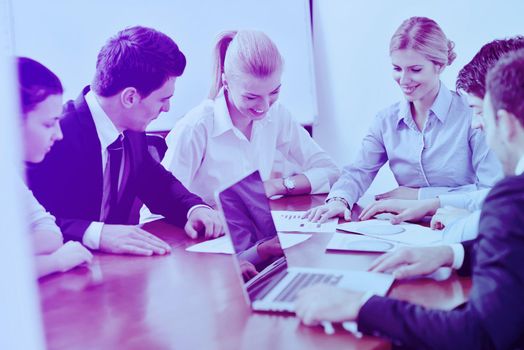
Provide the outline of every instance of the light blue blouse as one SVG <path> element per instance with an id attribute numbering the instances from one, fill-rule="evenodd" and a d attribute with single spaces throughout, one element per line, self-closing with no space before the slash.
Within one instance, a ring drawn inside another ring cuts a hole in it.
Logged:
<path id="1" fill-rule="evenodd" d="M 381 167 L 387 162 L 399 186 L 419 188 L 419 199 L 435 197 L 440 194 L 457 191 L 470 191 L 491 187 L 504 175 L 499 161 L 487 146 L 484 135 L 481 130 L 471 128 L 472 111 L 463 97 L 447 88 L 441 82 L 439 93 L 431 108 L 423 129 L 419 130 L 412 118 L 409 101 L 401 101 L 378 113 L 362 143 L 354 162 L 343 169 L 342 175 L 332 188 L 328 198 L 341 197 L 347 200 L 350 205 L 355 204 L 368 188 Z"/>

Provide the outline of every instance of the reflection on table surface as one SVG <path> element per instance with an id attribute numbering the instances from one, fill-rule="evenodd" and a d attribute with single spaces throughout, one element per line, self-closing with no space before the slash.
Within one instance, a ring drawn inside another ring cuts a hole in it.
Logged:
<path id="1" fill-rule="evenodd" d="M 167 256 L 139 257 L 95 253 L 94 263 L 88 267 L 80 267 L 67 273 L 48 276 L 40 280 L 40 295 L 48 349 L 268 349 L 287 349 L 291 348 L 312 349 L 390 349 L 388 341 L 372 337 L 356 338 L 338 327 L 335 335 L 326 335 L 321 327 L 305 327 L 295 317 L 251 312 L 243 296 L 231 256 L 222 254 L 186 253 L 185 248 L 196 243 L 184 234 L 183 230 L 162 221 L 146 224 L 144 228 L 172 244 L 173 252 Z M 434 308 L 449 309 L 463 302 L 468 294 L 471 284 L 470 279 L 454 276 L 440 283 L 426 278 L 394 283 L 389 296 L 410 301 Z M 331 237 L 331 233 L 317 233 L 305 242 L 286 250 L 289 266 L 300 266 L 357 269 L 365 270 L 378 255 L 371 253 L 325 253 L 324 249 Z M 323 203 L 324 196 L 298 196 L 272 201 L 271 208 L 277 210 L 304 210 Z"/>

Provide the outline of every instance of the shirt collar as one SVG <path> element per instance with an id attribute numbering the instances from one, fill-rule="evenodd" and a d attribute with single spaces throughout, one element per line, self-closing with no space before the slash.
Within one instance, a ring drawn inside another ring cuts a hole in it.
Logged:
<path id="1" fill-rule="evenodd" d="M 221 89 L 215 99 L 214 108 L 214 126 L 212 136 L 215 137 L 219 136 L 230 130 L 232 130 L 235 134 L 239 134 L 240 132 L 233 124 L 229 112 L 223 88 Z M 272 117 L 274 106 L 272 106 L 268 111 L 266 116 L 263 119 L 254 121 L 253 126 L 253 130 L 257 129 L 260 125 L 264 125 L 271 122 L 273 118 Z"/>
<path id="2" fill-rule="evenodd" d="M 101 145 L 101 149 L 105 149 L 111 144 L 115 141 L 120 134 L 116 127 L 108 116 L 102 108 L 96 98 L 95 94 L 90 90 L 85 96 L 86 102 L 92 115 L 95 126 Z"/>
<path id="3" fill-rule="evenodd" d="M 517 164 L 515 171 L 515 175 L 520 175 L 524 173 L 524 156 L 522 156 Z"/>
<path id="4" fill-rule="evenodd" d="M 223 89 L 221 89 L 218 94 L 214 101 L 214 120 L 213 137 L 219 136 L 228 131 L 233 129 L 233 124 L 230 116 L 225 97 Z"/>
<path id="5" fill-rule="evenodd" d="M 445 122 L 452 102 L 452 94 L 450 90 L 440 81 L 440 86 L 438 94 L 430 110 L 441 122 Z M 409 119 L 413 120 L 409 101 L 406 100 L 401 103 L 399 107 L 398 118 L 398 122 L 399 124 L 402 120 Z"/>

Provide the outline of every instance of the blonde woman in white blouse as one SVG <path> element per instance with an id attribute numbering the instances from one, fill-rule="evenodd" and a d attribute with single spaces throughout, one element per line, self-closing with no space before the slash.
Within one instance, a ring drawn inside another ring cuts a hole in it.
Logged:
<path id="1" fill-rule="evenodd" d="M 259 170 L 264 183 L 267 196 L 324 193 L 329 192 L 331 185 L 338 179 L 339 170 L 328 154 L 314 141 L 303 127 L 295 121 L 286 108 L 277 102 L 280 93 L 283 61 L 276 46 L 268 36 L 258 31 L 242 30 L 221 33 L 215 47 L 214 81 L 209 97 L 180 120 L 167 137 L 168 150 L 162 162 L 165 168 L 171 171 L 190 191 L 202 197 L 205 202 L 214 204 L 214 191 L 241 178 L 254 170 Z M 294 170 L 280 168 L 283 164 L 293 164 Z M 149 214 L 142 212 L 144 219 Z"/>

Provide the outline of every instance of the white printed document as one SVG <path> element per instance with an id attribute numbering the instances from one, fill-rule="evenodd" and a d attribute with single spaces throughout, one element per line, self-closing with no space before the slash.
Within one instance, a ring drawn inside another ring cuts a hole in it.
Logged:
<path id="1" fill-rule="evenodd" d="M 338 222 L 338 218 L 333 218 L 322 224 L 312 222 L 302 218 L 306 211 L 271 211 L 274 223 L 278 232 L 318 232 L 327 233 L 336 232 Z"/>
<path id="2" fill-rule="evenodd" d="M 332 237 L 326 247 L 326 250 L 337 251 L 347 251 L 370 252 L 388 252 L 403 244 L 398 242 L 389 241 L 359 234 L 353 234 L 336 232 Z"/>
<path id="3" fill-rule="evenodd" d="M 186 251 L 192 252 L 211 253 L 234 254 L 234 249 L 230 238 L 226 236 L 222 236 L 215 239 L 202 242 L 186 248 Z M 294 234 L 278 233 L 280 242 L 281 242 L 282 249 L 286 249 L 303 242 L 310 238 L 313 235 L 309 234 Z"/>
<path id="4" fill-rule="evenodd" d="M 386 220 L 371 219 L 371 220 L 344 223 L 337 226 L 337 229 L 349 232 L 362 234 L 367 236 L 376 237 L 385 240 L 404 243 L 410 245 L 432 245 L 442 242 L 443 238 L 443 231 L 437 230 L 432 230 L 431 228 L 411 223 L 402 223 L 395 226 Z"/>

